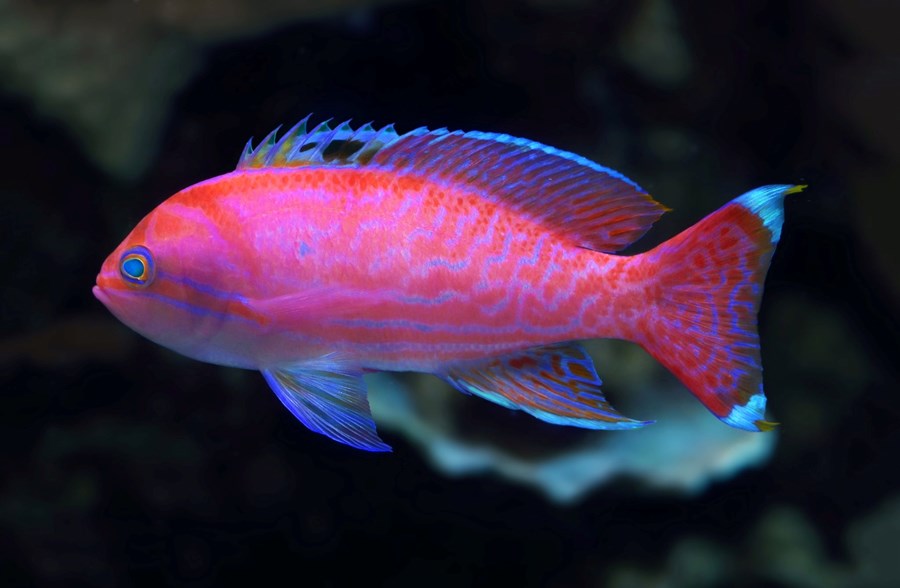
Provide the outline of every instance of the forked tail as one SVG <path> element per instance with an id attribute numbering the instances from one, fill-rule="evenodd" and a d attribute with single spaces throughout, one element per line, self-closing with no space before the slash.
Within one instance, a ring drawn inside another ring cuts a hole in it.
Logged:
<path id="1" fill-rule="evenodd" d="M 783 197 L 802 190 L 805 186 L 773 185 L 757 188 L 737 198 L 695 225 L 644 255 L 660 285 L 654 326 L 642 334 L 644 348 L 671 371 L 722 421 L 735 427 L 752 431 L 769 431 L 775 424 L 764 420 L 766 398 L 763 391 L 757 316 L 765 277 L 783 224 Z"/>

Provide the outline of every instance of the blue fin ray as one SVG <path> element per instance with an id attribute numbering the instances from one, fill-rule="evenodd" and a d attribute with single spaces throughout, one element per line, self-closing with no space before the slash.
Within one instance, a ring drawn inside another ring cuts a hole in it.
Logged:
<path id="1" fill-rule="evenodd" d="M 264 377 L 281 402 L 308 428 L 339 442 L 367 451 L 391 451 L 390 447 L 379 438 L 369 407 L 365 384 L 361 373 L 326 370 L 317 365 L 301 366 L 262 370 Z"/>

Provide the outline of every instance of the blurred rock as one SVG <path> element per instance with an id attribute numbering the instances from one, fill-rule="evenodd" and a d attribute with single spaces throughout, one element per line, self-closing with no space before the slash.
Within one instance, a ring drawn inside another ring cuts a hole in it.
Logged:
<path id="1" fill-rule="evenodd" d="M 853 525 L 848 532 L 848 547 L 857 563 L 852 584 L 861 588 L 885 586 L 900 586 L 900 560 L 898 560 L 898 546 L 900 546 L 900 497 L 895 496 Z"/>
<path id="2" fill-rule="evenodd" d="M 754 569 L 761 575 L 781 586 L 788 586 L 800 588 L 825 588 L 845 585 L 840 579 L 840 572 L 827 559 L 818 531 L 799 511 L 788 507 L 775 507 L 762 518 L 749 538 L 750 548 L 749 556 Z"/>
<path id="3" fill-rule="evenodd" d="M 62 122 L 82 145 L 87 155 L 108 173 L 122 179 L 135 179 L 145 171 L 156 151 L 172 99 L 198 69 L 205 44 L 256 33 L 298 19 L 322 17 L 383 3 L 388 0 L 322 0 L 254 2 L 250 0 L 222 0 L 215 2 L 181 2 L 169 0 L 70 2 L 59 0 L 36 2 L 28 0 L 0 0 L 0 77 L 6 90 L 31 99 L 39 113 Z"/>
<path id="4" fill-rule="evenodd" d="M 87 155 L 108 173 L 123 178 L 135 178 L 144 171 L 155 153 L 171 99 L 196 69 L 199 62 L 197 49 L 186 36 L 159 27 L 143 19 L 134 2 L 99 2 L 72 4 L 61 2 L 31 2 L 0 0 L 0 71 L 6 90 L 30 98 L 38 112 L 47 117 L 59 120 L 81 144 Z"/>
<path id="5" fill-rule="evenodd" d="M 609 574 L 607 585 L 611 588 L 712 588 L 733 585 L 733 579 L 735 560 L 725 547 L 706 539 L 695 537 L 687 537 L 673 547 L 661 569 L 649 569 L 645 566 L 638 566 L 629 563 L 618 566 Z"/>
<path id="6" fill-rule="evenodd" d="M 625 28 L 619 40 L 619 49 L 622 61 L 646 81 L 660 87 L 669 88 L 679 85 L 690 76 L 692 69 L 692 61 L 690 53 L 681 33 L 676 10 L 669 0 L 643 0 L 630 25 Z"/>
<path id="7" fill-rule="evenodd" d="M 728 570 L 733 564 L 730 557 L 725 548 L 711 541 L 697 538 L 688 538 L 677 545 L 668 557 L 667 566 L 671 573 L 675 585 L 700 588 L 728 585 Z"/>
<path id="8" fill-rule="evenodd" d="M 799 509 L 785 505 L 773 507 L 764 514 L 745 538 L 725 543 L 714 543 L 705 538 L 689 536 L 676 542 L 664 564 L 658 570 L 629 563 L 618 566 L 609 573 L 607 584 L 615 588 L 641 588 L 662 587 L 671 588 L 738 585 L 743 586 L 780 586 L 788 588 L 886 588 L 900 585 L 900 562 L 897 558 L 897 547 L 900 543 L 900 497 L 895 496 L 866 516 L 853 523 L 845 534 L 850 557 L 849 563 L 830 558 L 823 544 L 822 534 Z"/>

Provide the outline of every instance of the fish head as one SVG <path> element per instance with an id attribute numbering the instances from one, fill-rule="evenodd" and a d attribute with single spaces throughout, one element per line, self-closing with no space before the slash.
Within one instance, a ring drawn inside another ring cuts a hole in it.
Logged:
<path id="1" fill-rule="evenodd" d="M 93 289 L 94 296 L 124 324 L 150 340 L 193 358 L 221 363 L 215 360 L 223 326 L 238 296 L 232 290 L 241 280 L 233 275 L 236 263 L 210 211 L 186 205 L 175 196 L 148 214 L 112 252 L 103 263 Z"/>

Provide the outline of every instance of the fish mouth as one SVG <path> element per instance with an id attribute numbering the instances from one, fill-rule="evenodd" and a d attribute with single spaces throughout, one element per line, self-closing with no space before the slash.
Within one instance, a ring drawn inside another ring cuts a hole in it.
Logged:
<path id="1" fill-rule="evenodd" d="M 106 306 L 109 306 L 110 299 L 107 293 L 102 289 L 96 285 L 92 289 L 94 296 L 102 303 Z"/>

